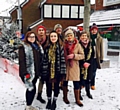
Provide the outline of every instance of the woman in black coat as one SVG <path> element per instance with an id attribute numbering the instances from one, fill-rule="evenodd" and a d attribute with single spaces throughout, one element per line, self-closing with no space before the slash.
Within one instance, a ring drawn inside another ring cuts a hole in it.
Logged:
<path id="1" fill-rule="evenodd" d="M 94 50 L 93 46 L 92 46 L 90 41 L 89 38 L 89 34 L 88 36 L 87 32 L 83 31 L 84 32 L 79 33 L 79 42 L 81 45 L 84 51 L 85 60 L 84 58 L 84 60 L 80 60 L 80 69 L 81 69 L 80 73 L 81 71 L 80 75 L 81 73 L 80 78 L 80 88 L 81 90 L 82 86 L 85 86 L 85 89 L 88 97 L 92 99 L 93 98 L 91 94 L 90 93 L 90 85 L 93 74 L 92 76 L 93 63 L 92 65 L 94 57 Z M 79 98 L 82 99 L 82 97 Z"/>
<path id="2" fill-rule="evenodd" d="M 27 32 L 23 43 L 22 44 L 19 48 L 19 74 L 26 87 L 27 91 L 26 89 L 26 106 L 25 110 L 38 110 L 32 106 L 31 107 L 36 91 L 36 87 L 35 85 L 39 76 L 40 76 L 41 66 L 43 55 L 44 52 L 43 51 L 42 47 L 39 43 L 38 41 L 35 33 L 31 31 Z"/>

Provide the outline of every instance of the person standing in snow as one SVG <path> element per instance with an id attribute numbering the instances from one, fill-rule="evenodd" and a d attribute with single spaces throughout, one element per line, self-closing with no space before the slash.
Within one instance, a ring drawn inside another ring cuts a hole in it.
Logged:
<path id="1" fill-rule="evenodd" d="M 40 74 L 42 61 L 44 52 L 42 47 L 38 41 L 37 37 L 35 33 L 31 31 L 28 31 L 26 34 L 25 39 L 24 37 L 24 42 L 20 45 L 18 53 L 19 53 L 19 74 L 26 87 L 26 106 L 25 110 L 37 110 L 36 108 L 32 106 L 32 102 L 33 102 L 36 91 L 36 84 L 38 77 L 39 79 Z"/>
<path id="2" fill-rule="evenodd" d="M 48 41 L 49 41 L 44 51 L 43 67 L 42 72 L 41 78 L 46 81 L 46 86 L 48 101 L 46 106 L 46 110 L 47 109 L 55 110 L 56 108 L 56 103 L 59 93 L 59 84 L 62 78 L 65 77 L 66 73 L 66 66 L 65 62 L 64 51 L 63 44 L 61 40 L 58 36 L 58 35 L 55 31 L 51 31 L 49 37 Z M 52 99 L 52 84 L 54 84 L 54 93 L 53 102 Z M 52 101 L 52 103 L 50 102 Z"/>
<path id="3" fill-rule="evenodd" d="M 92 70 L 93 68 L 92 64 L 93 66 L 94 53 L 94 49 L 92 45 L 91 44 L 89 36 L 87 32 L 86 31 L 82 31 L 81 34 L 79 30 L 78 34 L 79 42 L 81 45 L 84 51 L 84 53 L 85 59 L 83 60 L 78 61 L 81 63 L 79 63 L 80 65 L 80 70 L 81 68 L 80 73 L 81 73 L 80 76 L 80 89 L 82 89 L 82 86 L 85 86 L 85 88 L 88 98 L 92 99 L 93 98 L 90 92 L 90 87 L 91 81 L 93 74 Z M 82 95 L 81 97 L 81 92 L 80 94 L 80 99 L 83 100 Z"/>
<path id="4" fill-rule="evenodd" d="M 95 90 L 95 82 L 96 72 L 97 68 L 100 69 L 101 69 L 101 67 L 100 63 L 103 63 L 103 39 L 100 35 L 98 31 L 98 28 L 96 24 L 94 22 L 90 29 L 90 36 L 92 43 L 93 48 L 94 46 L 95 56 L 94 54 L 93 68 L 94 66 L 93 71 L 93 76 L 91 82 L 91 89 L 94 90 Z"/>
<path id="5" fill-rule="evenodd" d="M 47 42 L 46 29 L 44 26 L 40 25 L 37 27 L 37 36 L 39 41 L 43 48 L 44 50 L 45 48 L 45 46 Z M 45 82 L 41 80 L 41 77 L 39 80 L 38 89 L 37 100 L 38 100 L 42 103 L 44 104 L 45 103 L 47 102 L 42 98 L 42 92 L 44 83 Z"/>
<path id="6" fill-rule="evenodd" d="M 67 93 L 68 81 L 73 81 L 74 88 L 74 92 L 76 103 L 77 105 L 81 107 L 82 106 L 83 106 L 82 102 L 80 100 L 80 88 L 79 83 L 80 79 L 80 75 L 79 60 L 85 59 L 84 58 L 84 53 L 82 48 L 78 41 L 75 37 L 73 30 L 69 29 L 65 32 L 65 33 L 64 51 L 65 51 L 66 67 L 66 78 L 64 82 L 63 83 L 63 101 L 67 104 L 69 104 L 70 103 L 67 97 Z"/>

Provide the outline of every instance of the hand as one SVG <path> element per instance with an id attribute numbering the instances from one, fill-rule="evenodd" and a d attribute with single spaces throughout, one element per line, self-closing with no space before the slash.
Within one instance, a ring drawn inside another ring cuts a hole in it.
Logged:
<path id="1" fill-rule="evenodd" d="M 30 79 L 30 74 L 28 72 L 25 76 L 26 79 Z"/>
<path id="2" fill-rule="evenodd" d="M 100 63 L 103 63 L 103 60 L 100 60 Z"/>
<path id="3" fill-rule="evenodd" d="M 69 54 L 68 56 L 67 54 L 67 59 L 73 59 L 75 55 L 73 54 Z"/>
<path id="4" fill-rule="evenodd" d="M 90 65 L 91 64 L 86 62 L 83 64 L 84 68 L 88 68 Z"/>

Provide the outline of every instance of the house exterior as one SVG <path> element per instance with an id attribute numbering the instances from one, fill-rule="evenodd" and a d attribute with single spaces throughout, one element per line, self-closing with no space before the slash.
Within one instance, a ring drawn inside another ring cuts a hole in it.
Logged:
<path id="1" fill-rule="evenodd" d="M 93 12 L 90 17 L 90 25 L 93 25 L 91 24 L 96 23 L 99 29 L 101 36 L 108 39 L 108 46 L 111 48 L 120 49 L 120 0 L 96 0 L 95 6 L 94 4 L 92 7 L 92 12 Z M 81 26 L 84 24 L 80 23 L 82 24 L 78 24 L 77 26 Z"/>
<path id="2" fill-rule="evenodd" d="M 42 25 L 44 25 L 48 30 L 52 30 L 53 29 L 55 24 L 61 24 L 63 28 L 64 29 L 69 26 L 76 26 L 78 24 L 83 22 L 84 0 L 25 0 L 20 6 L 22 11 L 21 15 L 22 29 L 22 33 L 26 33 L 27 31 L 27 30 L 31 29 L 36 32 L 36 27 L 41 24 Z M 10 12 L 11 16 L 12 16 L 12 20 L 16 22 L 17 21 L 18 21 L 17 13 L 18 7 L 14 7 Z"/>

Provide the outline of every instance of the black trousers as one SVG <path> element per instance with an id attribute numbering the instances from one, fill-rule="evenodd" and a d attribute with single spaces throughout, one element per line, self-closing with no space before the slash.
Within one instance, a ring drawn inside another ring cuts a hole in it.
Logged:
<path id="1" fill-rule="evenodd" d="M 33 83 L 34 89 L 31 91 L 30 92 L 27 88 L 26 93 L 26 104 L 29 106 L 32 104 L 34 97 L 36 93 L 36 84 L 38 77 L 36 77 L 33 79 Z"/>
<path id="2" fill-rule="evenodd" d="M 59 93 L 59 86 L 60 80 L 56 80 L 55 82 L 51 82 L 48 80 L 47 82 L 46 80 L 46 85 L 47 93 L 47 97 L 52 97 L 52 83 L 54 83 L 54 91 L 53 89 L 54 93 L 54 97 L 58 97 Z"/>

